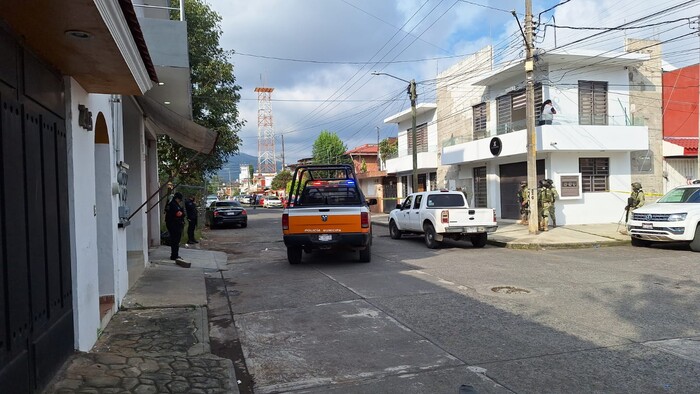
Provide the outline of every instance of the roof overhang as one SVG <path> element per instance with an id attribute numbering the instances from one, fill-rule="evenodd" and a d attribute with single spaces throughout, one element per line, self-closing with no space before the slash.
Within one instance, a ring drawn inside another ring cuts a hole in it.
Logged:
<path id="1" fill-rule="evenodd" d="M 411 119 L 411 108 L 403 111 L 385 119 L 383 123 L 399 123 L 403 121 Z M 416 115 L 419 116 L 432 110 L 436 110 L 438 104 L 432 103 L 421 103 L 416 106 Z"/>
<path id="2" fill-rule="evenodd" d="M 634 65 L 650 59 L 650 55 L 646 54 L 619 52 L 615 53 L 611 52 L 601 54 L 595 51 L 578 50 L 570 52 L 562 51 L 555 51 L 549 52 L 539 55 L 537 66 L 542 67 L 546 65 L 555 65 L 559 68 L 574 68 L 592 66 L 597 65 L 603 67 L 628 66 Z M 513 62 L 497 70 L 495 70 L 476 80 L 473 85 L 488 86 L 500 82 L 507 81 L 517 76 L 524 80 L 525 75 L 524 60 L 513 61 Z"/>
<path id="3" fill-rule="evenodd" d="M 26 0 L 14 2 L 4 1 L 0 5 L 0 17 L 21 40 L 38 55 L 56 68 L 64 75 L 71 76 L 89 93 L 140 95 L 152 87 L 152 81 L 157 79 L 130 0 L 76 0 L 66 1 L 44 0 Z"/>
<path id="4" fill-rule="evenodd" d="M 218 136 L 217 132 L 206 128 L 180 115 L 154 100 L 146 96 L 136 96 L 134 97 L 143 112 L 145 123 L 147 128 L 159 135 L 167 135 L 184 147 L 206 154 L 212 153 L 215 148 Z"/>

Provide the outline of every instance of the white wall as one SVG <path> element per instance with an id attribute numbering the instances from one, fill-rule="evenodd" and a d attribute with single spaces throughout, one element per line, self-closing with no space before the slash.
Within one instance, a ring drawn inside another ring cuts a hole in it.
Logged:
<path id="1" fill-rule="evenodd" d="M 145 133 L 141 114 L 131 99 L 124 99 L 123 104 L 124 123 L 123 136 L 125 149 L 124 160 L 129 166 L 128 175 L 128 192 L 127 203 L 132 214 L 146 201 L 146 178 L 145 174 L 146 160 Z M 141 210 L 133 216 L 129 225 L 126 229 L 127 237 L 127 252 L 138 252 L 147 262 L 148 250 L 148 233 L 145 209 Z"/>
<path id="2" fill-rule="evenodd" d="M 555 204 L 556 208 L 557 224 L 576 224 L 613 223 L 619 221 L 624 212 L 627 200 L 629 196 L 631 180 L 630 171 L 630 157 L 628 152 L 608 152 L 594 154 L 590 153 L 578 154 L 565 153 L 559 154 L 551 154 L 551 159 L 545 163 L 548 170 L 547 177 L 553 179 L 558 185 L 560 174 L 579 172 L 579 157 L 608 157 L 610 161 L 609 192 L 595 192 L 583 193 L 583 199 L 567 200 L 560 200 Z"/>
<path id="3" fill-rule="evenodd" d="M 71 257 L 75 338 L 75 346 L 78 350 L 87 351 L 94 345 L 100 325 L 99 310 L 99 295 L 98 256 L 96 208 L 94 151 L 95 153 L 94 131 L 87 131 L 78 125 L 78 105 L 84 105 L 92 112 L 94 118 L 100 112 L 109 114 L 109 95 L 89 95 L 74 79 L 66 78 L 66 84 L 69 88 L 66 93 L 67 116 L 66 127 L 68 134 L 68 169 L 70 220 L 70 240 L 72 253 Z"/>

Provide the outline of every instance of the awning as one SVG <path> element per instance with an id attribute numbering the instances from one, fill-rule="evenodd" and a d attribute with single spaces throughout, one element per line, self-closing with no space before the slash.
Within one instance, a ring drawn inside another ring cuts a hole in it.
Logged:
<path id="1" fill-rule="evenodd" d="M 146 127 L 157 134 L 162 135 L 167 135 L 183 146 L 196 151 L 207 154 L 212 153 L 215 147 L 218 136 L 217 132 L 206 128 L 176 113 L 165 106 L 150 98 L 145 96 L 135 96 L 136 101 L 138 102 L 144 112 Z"/>
<path id="2" fill-rule="evenodd" d="M 683 156 L 698 156 L 698 137 L 664 137 L 664 141 L 671 143 L 683 148 Z"/>

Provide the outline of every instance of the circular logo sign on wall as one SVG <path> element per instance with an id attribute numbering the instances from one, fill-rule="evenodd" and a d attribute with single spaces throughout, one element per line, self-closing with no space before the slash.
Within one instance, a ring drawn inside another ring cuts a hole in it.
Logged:
<path id="1" fill-rule="evenodd" d="M 502 143 L 499 137 L 493 137 L 490 142 L 489 146 L 490 150 L 493 156 L 499 156 L 501 152 L 502 148 Z"/>

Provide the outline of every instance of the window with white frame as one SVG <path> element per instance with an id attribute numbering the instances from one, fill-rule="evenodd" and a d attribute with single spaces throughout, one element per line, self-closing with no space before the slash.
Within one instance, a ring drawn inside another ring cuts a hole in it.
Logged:
<path id="1" fill-rule="evenodd" d="M 582 192 L 605 192 L 609 190 L 609 177 L 610 173 L 609 168 L 609 158 L 579 158 L 579 169 L 582 179 Z"/>
<path id="2" fill-rule="evenodd" d="M 608 83 L 604 81 L 578 81 L 579 93 L 579 124 L 584 125 L 608 125 Z"/>
<path id="3" fill-rule="evenodd" d="M 497 134 L 503 134 L 518 130 L 522 130 L 526 128 L 526 89 L 520 89 L 496 98 L 497 111 Z M 534 86 L 535 116 L 539 116 L 541 112 L 542 92 L 542 86 L 538 84 Z"/>

